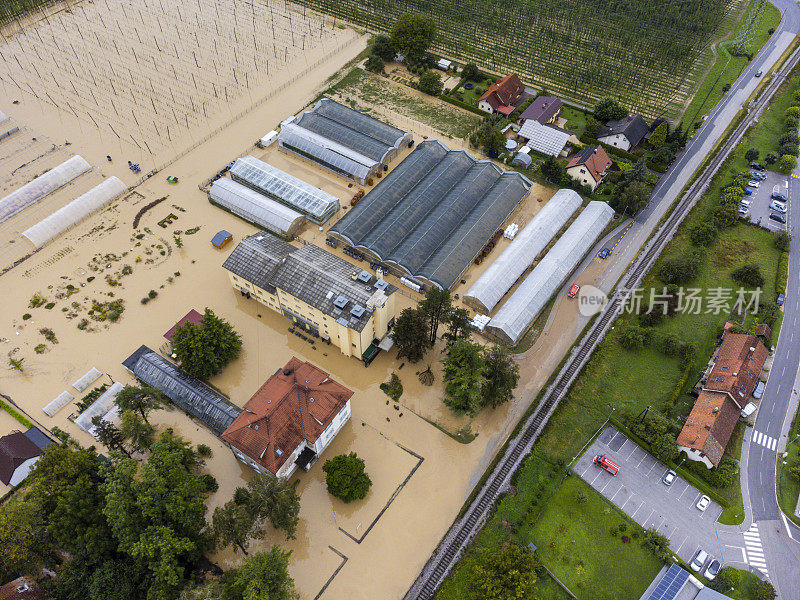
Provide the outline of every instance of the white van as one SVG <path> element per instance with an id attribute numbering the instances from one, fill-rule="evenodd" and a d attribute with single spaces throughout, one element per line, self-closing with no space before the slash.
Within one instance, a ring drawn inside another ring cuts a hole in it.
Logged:
<path id="1" fill-rule="evenodd" d="M 752 402 L 748 402 L 745 407 L 741 410 L 740 417 L 743 419 L 747 419 L 751 415 L 757 410 L 757 406 Z"/>
<path id="2" fill-rule="evenodd" d="M 698 551 L 690 564 L 691 569 L 696 572 L 700 572 L 710 555 L 702 549 Z"/>

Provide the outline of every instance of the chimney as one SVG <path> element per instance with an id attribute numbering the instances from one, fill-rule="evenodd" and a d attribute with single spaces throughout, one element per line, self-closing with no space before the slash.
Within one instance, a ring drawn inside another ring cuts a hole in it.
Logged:
<path id="1" fill-rule="evenodd" d="M 704 426 L 705 429 L 710 431 L 711 429 L 711 425 L 707 423 Z"/>

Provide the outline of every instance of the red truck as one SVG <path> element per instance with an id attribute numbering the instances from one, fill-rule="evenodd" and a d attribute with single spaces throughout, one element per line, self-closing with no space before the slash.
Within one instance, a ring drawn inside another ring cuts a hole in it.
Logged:
<path id="1" fill-rule="evenodd" d="M 593 462 L 597 465 L 611 474 L 611 475 L 616 476 L 620 470 L 620 466 L 616 463 L 612 461 L 604 455 L 599 454 L 594 457 Z"/>

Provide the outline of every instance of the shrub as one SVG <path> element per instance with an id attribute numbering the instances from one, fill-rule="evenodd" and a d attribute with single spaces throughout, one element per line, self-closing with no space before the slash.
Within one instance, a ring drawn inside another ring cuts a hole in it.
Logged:
<path id="1" fill-rule="evenodd" d="M 392 373 L 390 380 L 387 384 L 386 382 L 380 384 L 380 389 L 393 400 L 397 402 L 403 394 L 403 387 L 401 381 L 396 373 Z"/>
<path id="2" fill-rule="evenodd" d="M 430 70 L 425 70 L 419 77 L 419 89 L 424 93 L 434 96 L 438 96 L 442 93 L 443 85 L 441 77 L 437 72 Z"/>
<path id="3" fill-rule="evenodd" d="M 32 318 L 32 315 L 28 313 L 24 313 L 22 317 L 23 320 L 28 320 Z"/>
<path id="4" fill-rule="evenodd" d="M 683 284 L 689 282 L 697 276 L 700 268 L 702 255 L 697 252 L 689 252 L 681 256 L 669 258 L 663 261 L 659 270 L 659 277 L 664 283 L 671 284 Z"/>
<path id="5" fill-rule="evenodd" d="M 641 349 L 645 346 L 647 339 L 646 332 L 641 327 L 629 326 L 620 334 L 619 342 L 622 347 L 627 350 L 634 351 Z"/>
<path id="6" fill-rule="evenodd" d="M 776 274 L 776 284 L 775 282 L 776 293 L 785 293 L 788 276 L 788 267 L 789 253 L 784 251 L 780 256 L 778 268 Z"/>
<path id="7" fill-rule="evenodd" d="M 718 466 L 713 469 L 708 469 L 703 463 L 696 461 L 684 461 L 690 471 L 698 475 L 713 487 L 724 488 L 733 484 L 738 476 L 738 465 L 735 460 L 728 456 L 723 456 Z"/>
<path id="8" fill-rule="evenodd" d="M 80 330 L 84 330 L 88 327 L 89 323 L 88 319 L 83 319 L 78 323 L 77 328 Z"/>
<path id="9" fill-rule="evenodd" d="M 751 264 L 745 264 L 731 272 L 731 277 L 738 283 L 744 286 L 757 288 L 763 286 L 764 282 L 764 278 L 757 263 L 753 263 Z"/>
<path id="10" fill-rule="evenodd" d="M 745 159 L 749 162 L 758 160 L 760 154 L 759 150 L 753 148 L 749 148 L 745 153 Z"/>
<path id="11" fill-rule="evenodd" d="M 149 297 L 143 297 L 140 301 L 143 305 L 148 303 L 150 299 Z"/>
<path id="12" fill-rule="evenodd" d="M 197 447 L 197 453 L 202 457 L 207 458 L 212 455 L 212 449 L 208 445 L 200 443 Z"/>
<path id="13" fill-rule="evenodd" d="M 781 232 L 776 235 L 774 243 L 776 248 L 783 252 L 788 252 L 789 250 L 791 238 L 787 232 Z"/>
<path id="14" fill-rule="evenodd" d="M 55 305 L 55 303 L 51 302 L 50 302 L 45 305 L 45 309 L 49 309 L 48 310 L 52 309 Z"/>
<path id="15" fill-rule="evenodd" d="M 754 583 L 751 589 L 753 600 L 774 600 L 776 597 L 776 591 L 769 581 L 759 579 L 758 581 Z"/>
<path id="16" fill-rule="evenodd" d="M 483 75 L 480 71 L 475 63 L 468 63 L 463 67 L 462 74 L 463 78 L 472 81 L 479 81 L 483 79 Z"/>
<path id="17" fill-rule="evenodd" d="M 157 291 L 151 289 L 148 293 L 148 297 L 151 299 L 155 299 L 157 297 L 158 293 Z"/>
<path id="18" fill-rule="evenodd" d="M 46 299 L 39 293 L 35 293 L 31 298 L 29 302 L 29 308 L 38 308 L 46 303 Z"/>
<path id="19" fill-rule="evenodd" d="M 365 471 L 365 465 L 363 460 L 359 458 L 355 452 L 345 455 L 339 455 L 325 462 L 323 469 L 326 475 L 326 484 L 329 493 L 346 503 L 365 498 L 372 484 L 371 480 Z"/>
<path id="20" fill-rule="evenodd" d="M 217 491 L 219 487 L 217 480 L 210 474 L 205 474 L 201 476 L 201 478 L 206 492 L 212 493 Z"/>
<path id="21" fill-rule="evenodd" d="M 710 246 L 717 240 L 718 230 L 710 223 L 706 222 L 702 222 L 695 225 L 690 231 L 690 238 L 693 245 L 698 246 Z"/>
<path id="22" fill-rule="evenodd" d="M 790 174 L 797 166 L 797 157 L 792 155 L 782 155 L 778 162 L 778 171 L 784 174 Z"/>
<path id="23" fill-rule="evenodd" d="M 797 156 L 800 154 L 800 145 L 796 142 L 786 142 L 779 147 L 779 152 L 782 156 L 784 155 Z"/>
<path id="24" fill-rule="evenodd" d="M 765 157 L 765 162 L 767 165 L 771 165 L 775 163 L 776 162 L 778 157 L 773 153 L 768 153 Z"/>
<path id="25" fill-rule="evenodd" d="M 367 59 L 365 63 L 365 68 L 369 71 L 377 73 L 383 72 L 384 68 L 384 61 L 379 55 L 372 53 Z"/>
<path id="26" fill-rule="evenodd" d="M 37 354 L 41 354 L 45 352 L 47 348 L 45 344 L 41 343 L 34 347 L 34 350 Z"/>
<path id="27" fill-rule="evenodd" d="M 800 143 L 800 136 L 796 130 L 786 131 L 783 135 L 781 135 L 778 141 L 779 145 L 782 145 L 786 143 L 796 143 L 794 144 Z"/>

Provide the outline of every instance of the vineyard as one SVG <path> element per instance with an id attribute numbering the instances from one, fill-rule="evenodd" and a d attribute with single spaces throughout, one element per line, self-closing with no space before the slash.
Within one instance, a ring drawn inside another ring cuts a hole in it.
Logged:
<path id="1" fill-rule="evenodd" d="M 442 0 L 296 0 L 301 4 L 374 31 L 386 30 L 404 12 L 424 12 L 435 18 L 439 30 L 433 50 L 464 62 L 473 61 L 484 68 L 500 74 L 516 71 L 527 81 L 578 102 L 593 104 L 598 98 L 609 95 L 647 116 L 679 117 L 698 84 L 701 58 L 719 32 L 727 12 L 738 6 L 741 0 L 665 0 L 657 3 L 638 0 L 466 0 L 456 4 Z"/>

